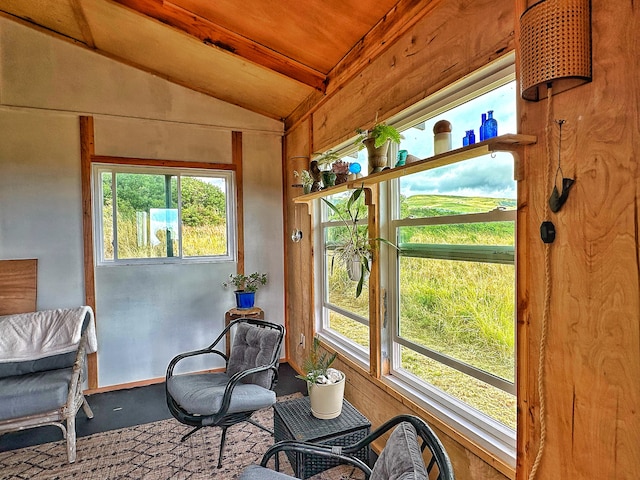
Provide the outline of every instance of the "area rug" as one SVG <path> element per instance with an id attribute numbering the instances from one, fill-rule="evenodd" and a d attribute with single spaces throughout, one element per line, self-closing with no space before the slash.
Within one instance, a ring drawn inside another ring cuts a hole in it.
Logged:
<path id="1" fill-rule="evenodd" d="M 183 442 L 179 439 L 191 429 L 172 419 L 77 438 L 77 458 L 74 464 L 66 464 L 66 445 L 64 440 L 0 453 L 0 480 L 53 479 L 57 480 L 68 479 L 97 480 L 113 479 L 180 480 L 219 479 L 236 479 L 247 465 L 259 463 L 264 453 L 273 442 L 273 438 L 266 432 L 247 422 L 233 426 L 228 430 L 222 469 L 216 469 L 221 430 L 215 427 L 202 429 Z M 352 478 L 353 471 L 351 467 L 341 466 L 314 476 L 313 480 L 339 480 L 364 477 L 357 472 Z M 273 425 L 273 410 L 269 408 L 256 412 L 252 418 L 270 429 Z M 281 471 L 291 474 L 292 470 L 285 456 L 281 455 Z"/>

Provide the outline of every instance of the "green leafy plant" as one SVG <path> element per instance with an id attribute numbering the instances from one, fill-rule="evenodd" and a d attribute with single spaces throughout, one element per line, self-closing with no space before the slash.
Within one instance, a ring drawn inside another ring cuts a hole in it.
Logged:
<path id="1" fill-rule="evenodd" d="M 321 153 L 317 152 L 313 153 L 318 157 L 314 158 L 317 163 L 319 167 L 330 165 L 335 162 L 340 160 L 341 158 L 339 155 L 331 150 L 326 151 L 328 152 Z"/>
<path id="2" fill-rule="evenodd" d="M 313 341 L 309 356 L 303 361 L 303 368 L 306 373 L 305 375 L 298 375 L 296 377 L 311 383 L 326 383 L 326 381 L 321 381 L 327 379 L 329 375 L 327 371 L 333 363 L 337 357 L 337 353 L 329 354 L 326 352 L 320 352 L 320 339 L 316 336 Z"/>
<path id="3" fill-rule="evenodd" d="M 379 241 L 397 249 L 393 243 L 381 238 L 370 239 L 368 233 L 368 227 L 358 224 L 360 210 L 358 201 L 364 192 L 364 187 L 362 186 L 353 191 L 347 200 L 346 207 L 342 210 L 325 198 L 321 199 L 327 206 L 340 220 L 345 228 L 339 231 L 333 250 L 334 254 L 331 263 L 331 272 L 336 259 L 342 262 L 348 270 L 351 263 L 357 261 L 360 266 L 360 274 L 356 288 L 356 299 L 361 295 L 366 274 L 370 272 L 370 259 L 374 241 Z"/>
<path id="4" fill-rule="evenodd" d="M 229 274 L 229 280 L 223 283 L 224 288 L 228 288 L 230 286 L 234 286 L 236 290 L 248 292 L 256 292 L 260 286 L 267 284 L 267 274 L 265 273 L 254 272 L 249 275 L 239 274 Z"/>
<path id="5" fill-rule="evenodd" d="M 300 178 L 300 182 L 301 181 L 303 186 L 307 186 L 310 187 L 313 183 L 314 182 L 313 178 L 308 170 L 302 170 L 301 172 L 295 171 L 294 170 L 294 175 L 296 178 Z"/>
<path id="6" fill-rule="evenodd" d="M 373 128 L 374 129 L 368 130 L 357 129 L 355 133 L 359 134 L 354 143 L 360 151 L 366 146 L 362 142 L 368 138 L 374 138 L 374 146 L 377 148 L 382 146 L 388 141 L 399 144 L 402 139 L 404 138 L 395 127 L 388 125 L 384 122 L 380 123 L 376 123 Z"/>

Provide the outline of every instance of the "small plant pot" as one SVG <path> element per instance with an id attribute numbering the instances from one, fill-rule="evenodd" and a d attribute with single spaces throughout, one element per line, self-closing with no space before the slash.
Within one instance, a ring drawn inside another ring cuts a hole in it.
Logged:
<path id="1" fill-rule="evenodd" d="M 239 291 L 235 291 L 236 302 L 237 308 L 242 309 L 249 309 L 254 306 L 255 298 L 255 292 Z"/>
<path id="2" fill-rule="evenodd" d="M 388 139 L 382 146 L 375 148 L 375 138 L 368 138 L 362 141 L 367 149 L 368 153 L 369 173 L 377 173 L 390 167 L 387 164 L 387 154 L 390 142 Z"/>
<path id="3" fill-rule="evenodd" d="M 335 184 L 336 179 L 336 175 L 334 172 L 328 171 L 323 171 L 322 174 L 322 180 L 325 188 L 336 185 Z"/>
<path id="4" fill-rule="evenodd" d="M 312 188 L 312 184 L 307 184 L 303 185 L 303 192 L 304 194 L 308 194 L 311 193 Z"/>
<path id="5" fill-rule="evenodd" d="M 317 418 L 322 419 L 332 419 L 338 417 L 341 413 L 343 402 L 345 382 L 345 375 L 343 374 L 342 378 L 339 382 L 332 384 L 317 384 L 308 382 L 308 389 L 312 415 Z"/>

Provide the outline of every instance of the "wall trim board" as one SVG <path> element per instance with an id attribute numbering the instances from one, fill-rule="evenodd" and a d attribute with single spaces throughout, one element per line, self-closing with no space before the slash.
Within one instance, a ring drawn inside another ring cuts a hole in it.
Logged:
<path id="1" fill-rule="evenodd" d="M 91 160 L 95 152 L 94 119 L 90 116 L 79 117 L 81 161 L 81 179 L 83 223 L 83 252 L 84 274 L 85 303 L 93 309 L 96 324 L 98 316 L 96 310 L 95 283 L 95 268 L 93 243 L 93 220 L 91 196 Z M 87 355 L 88 375 L 89 388 L 98 388 L 98 373 L 97 352 Z"/>

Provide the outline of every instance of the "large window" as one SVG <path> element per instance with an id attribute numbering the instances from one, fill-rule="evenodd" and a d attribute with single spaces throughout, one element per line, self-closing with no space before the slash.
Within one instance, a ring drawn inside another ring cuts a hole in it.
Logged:
<path id="1" fill-rule="evenodd" d="M 235 251 L 233 240 L 232 173 L 203 170 L 185 172 L 175 169 L 160 169 L 147 167 L 94 165 L 94 175 L 96 218 L 100 220 L 97 250 L 100 264 L 163 261 L 179 259 L 232 259 Z"/>
<path id="2" fill-rule="evenodd" d="M 418 385 L 423 381 L 437 388 L 446 395 L 462 401 L 474 410 L 514 429 L 516 409 L 514 378 L 515 302 L 515 183 L 513 179 L 513 158 L 504 154 L 493 158 L 487 156 L 405 177 L 400 180 L 398 201 L 401 214 L 392 224 L 399 240 L 400 252 L 397 263 L 398 311 L 394 340 L 394 373 Z M 492 182 L 487 182 L 481 173 L 482 169 L 490 173 Z M 472 178 L 475 186 L 462 188 Z M 417 184 L 423 186 L 421 192 L 415 192 Z"/>
<path id="3" fill-rule="evenodd" d="M 399 247 L 398 251 L 388 248 L 380 257 L 379 299 L 386 316 L 380 320 L 380 345 L 369 345 L 369 300 L 368 296 L 354 297 L 355 284 L 347 269 L 333 262 L 332 239 L 338 235 L 340 221 L 320 201 L 316 206 L 322 220 L 316 239 L 324 255 L 320 263 L 319 330 L 325 340 L 352 359 L 367 362 L 373 351 L 390 360 L 389 374 L 382 379 L 504 460 L 514 462 L 516 414 L 515 381 L 516 268 L 515 263 L 516 210 L 517 203 L 513 156 L 507 153 L 496 153 L 414 173 L 380 184 L 376 219 L 381 235 Z M 462 148 L 466 132 L 473 129 L 478 143 L 481 114 L 491 111 L 498 122 L 498 135 L 517 133 L 516 110 L 516 87 L 512 65 L 491 71 L 481 72 L 388 121 L 399 129 L 404 137 L 400 145 L 392 146 L 388 156 L 394 164 L 400 150 L 420 159 L 434 156 L 434 124 L 440 120 L 448 120 L 452 125 L 452 149 Z M 345 143 L 345 149 L 335 148 L 349 162 L 359 162 L 367 172 L 366 157 Z M 349 192 L 330 197 L 335 205 L 346 201 Z"/>

